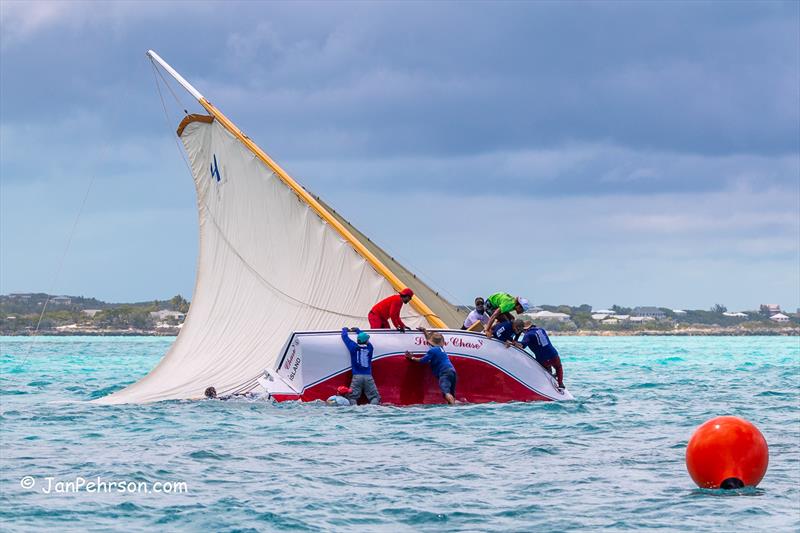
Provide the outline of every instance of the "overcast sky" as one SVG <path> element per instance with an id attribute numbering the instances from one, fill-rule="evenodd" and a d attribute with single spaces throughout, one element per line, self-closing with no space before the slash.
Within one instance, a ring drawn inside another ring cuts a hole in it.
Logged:
<path id="1" fill-rule="evenodd" d="M 193 184 L 173 138 L 181 109 L 168 91 L 164 95 L 170 118 L 165 117 L 146 50 L 155 49 L 299 181 L 325 199 L 374 240 L 460 304 L 501 289 L 526 296 L 536 303 L 656 305 L 678 308 L 707 308 L 719 302 L 733 310 L 757 308 L 760 303 L 778 303 L 792 311 L 800 305 L 800 2 L 263 3 L 251 2 L 0 2 L 0 292 L 48 291 L 119 301 L 162 299 L 193 291 L 197 245 L 197 219 Z M 59 263 L 90 181 L 94 180 L 61 269 Z M 191 96 L 177 95 L 191 111 Z"/>

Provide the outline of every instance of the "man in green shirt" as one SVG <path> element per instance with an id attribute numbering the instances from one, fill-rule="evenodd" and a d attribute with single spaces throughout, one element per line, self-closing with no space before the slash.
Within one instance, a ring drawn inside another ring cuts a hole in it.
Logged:
<path id="1" fill-rule="evenodd" d="M 488 322 L 485 327 L 486 336 L 491 338 L 493 325 L 497 322 L 503 322 L 512 320 L 513 318 L 510 313 L 513 310 L 518 315 L 529 309 L 529 303 L 527 299 L 519 297 L 515 297 L 507 293 L 494 293 L 485 300 L 486 311 L 490 316 Z"/>

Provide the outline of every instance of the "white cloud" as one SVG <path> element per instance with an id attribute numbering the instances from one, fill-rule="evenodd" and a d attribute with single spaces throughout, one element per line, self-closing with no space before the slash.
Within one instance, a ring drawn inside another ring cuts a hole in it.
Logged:
<path id="1" fill-rule="evenodd" d="M 0 3 L 0 10 L 2 22 L 2 41 L 4 45 L 20 42 L 40 31 L 45 30 L 52 26 L 56 25 L 66 17 L 75 6 L 69 2 L 61 1 L 41 1 L 7 0 Z"/>
<path id="2" fill-rule="evenodd" d="M 35 38 L 38 33 L 64 28 L 74 31 L 90 27 L 98 27 L 118 33 L 123 32 L 135 22 L 160 17 L 186 9 L 188 2 L 162 0 L 158 1 L 117 0 L 111 1 L 79 0 L 3 0 L 0 4 L 0 11 L 2 22 L 2 43 L 3 47 L 21 46 Z M 191 7 L 194 12 L 202 12 L 211 8 L 210 4 L 202 2 L 191 2 Z"/>

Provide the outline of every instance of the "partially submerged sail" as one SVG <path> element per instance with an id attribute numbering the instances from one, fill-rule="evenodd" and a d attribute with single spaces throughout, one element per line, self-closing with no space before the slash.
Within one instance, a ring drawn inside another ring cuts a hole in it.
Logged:
<path id="1" fill-rule="evenodd" d="M 106 404 L 137 403 L 202 397 L 205 387 L 214 386 L 220 394 L 240 390 L 244 384 L 254 382 L 276 360 L 293 331 L 329 330 L 347 326 L 368 327 L 366 317 L 374 303 L 407 285 L 419 294 L 405 307 L 403 319 L 409 326 L 458 327 L 460 318 L 456 307 L 440 297 L 359 233 L 354 236 L 352 227 L 305 191 L 211 104 L 153 52 L 148 52 L 204 106 L 210 115 L 188 115 L 177 131 L 188 155 L 197 192 L 200 240 L 196 282 L 190 309 L 178 338 L 158 365 L 140 381 L 97 402 Z M 404 276 L 402 280 L 392 271 L 395 267 Z M 425 304 L 432 301 L 437 313 Z"/>

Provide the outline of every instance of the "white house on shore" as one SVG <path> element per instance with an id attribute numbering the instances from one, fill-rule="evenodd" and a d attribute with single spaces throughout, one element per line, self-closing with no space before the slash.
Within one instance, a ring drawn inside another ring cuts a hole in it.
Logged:
<path id="1" fill-rule="evenodd" d="M 172 318 L 180 322 L 182 322 L 185 318 L 185 314 L 177 311 L 167 310 L 162 310 L 158 311 L 149 313 L 150 317 L 162 321 L 168 318 Z"/>
<path id="2" fill-rule="evenodd" d="M 608 316 L 600 322 L 603 324 L 609 324 L 611 325 L 629 321 L 631 319 L 630 315 L 621 315 L 613 314 Z"/>
<path id="3" fill-rule="evenodd" d="M 770 317 L 770 320 L 781 323 L 790 321 L 788 316 L 781 313 L 779 313 Z"/>
<path id="4" fill-rule="evenodd" d="M 565 321 L 570 319 L 570 315 L 563 313 L 553 312 L 542 310 L 544 311 L 540 311 L 528 314 L 532 319 L 537 320 L 546 320 L 561 321 Z"/>
<path id="5" fill-rule="evenodd" d="M 748 315 L 742 312 L 723 312 L 722 314 L 725 316 L 729 317 L 744 318 L 748 318 Z"/>
<path id="6" fill-rule="evenodd" d="M 647 317 L 652 318 L 658 320 L 664 319 L 666 315 L 663 310 L 657 307 L 649 306 L 645 306 L 643 307 L 638 307 L 634 308 L 633 313 L 634 317 Z"/>

